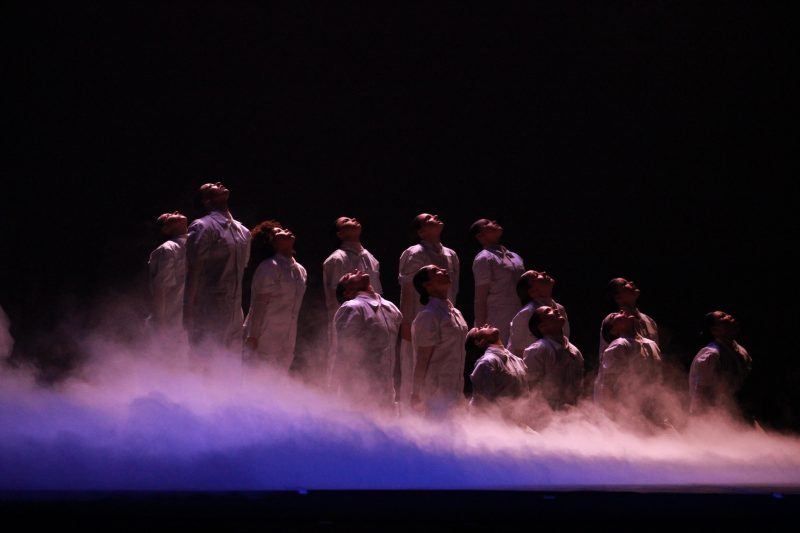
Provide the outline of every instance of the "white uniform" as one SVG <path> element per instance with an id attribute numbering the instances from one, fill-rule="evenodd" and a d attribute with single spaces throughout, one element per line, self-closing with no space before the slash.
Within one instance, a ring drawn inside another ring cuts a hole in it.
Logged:
<path id="1" fill-rule="evenodd" d="M 413 322 L 412 329 L 413 346 L 415 353 L 421 348 L 434 347 L 427 370 L 419 389 L 421 397 L 429 412 L 441 412 L 462 403 L 464 399 L 463 392 L 464 383 L 465 343 L 468 327 L 461 313 L 450 302 L 436 298 L 430 298 L 429 302 L 419 312 Z"/>
<path id="2" fill-rule="evenodd" d="M 374 256 L 359 243 L 343 241 L 339 249 L 330 254 L 323 264 L 323 280 L 326 302 L 328 309 L 333 311 L 330 315 L 331 320 L 339 306 L 335 295 L 338 282 L 343 275 L 357 269 L 362 272 L 369 274 L 371 284 L 374 291 L 379 294 L 383 294 L 380 278 L 380 265 Z"/>
<path id="3" fill-rule="evenodd" d="M 216 211 L 194 221 L 190 226 L 186 246 L 186 261 L 187 273 L 184 297 L 184 312 L 190 315 L 190 321 L 186 324 L 190 342 L 197 346 L 208 340 L 233 350 L 241 349 L 241 330 L 243 315 L 241 299 L 243 273 L 249 259 L 250 247 L 250 233 L 242 224 Z"/>
<path id="4" fill-rule="evenodd" d="M 410 247 L 402 253 L 399 263 L 399 274 L 398 278 L 401 289 L 401 309 L 404 319 L 404 323 L 412 323 L 422 307 L 417 291 L 413 287 L 413 277 L 421 267 L 432 264 L 447 270 L 451 280 L 451 286 L 448 293 L 448 297 L 451 302 L 455 302 L 458 291 L 460 263 L 457 254 L 451 249 L 438 244 L 422 241 L 418 244 Z M 400 351 L 400 389 L 397 400 L 406 404 L 410 399 L 413 382 L 413 373 L 416 359 L 412 343 L 402 339 Z M 406 284 L 410 284 L 412 294 L 406 296 Z"/>
<path id="5" fill-rule="evenodd" d="M 284 371 L 288 371 L 294 358 L 298 316 L 306 287 L 307 274 L 305 268 L 292 258 L 277 254 L 260 263 L 254 274 L 251 287 L 251 303 L 250 310 L 244 324 L 244 337 L 258 337 L 257 353 L 259 358 Z"/>
<path id="6" fill-rule="evenodd" d="M 594 402 L 602 406 L 606 405 L 625 393 L 639 395 L 643 384 L 652 384 L 660 378 L 661 353 L 656 343 L 646 338 L 620 337 L 611 342 L 601 356 L 599 368 L 594 387 Z"/>
<path id="7" fill-rule="evenodd" d="M 558 409 L 567 404 L 576 405 L 582 390 L 584 367 L 584 360 L 580 351 L 565 338 L 566 344 L 561 344 L 549 338 L 541 338 L 525 349 L 523 359 L 527 368 L 528 382 L 531 390 L 540 390 L 544 398 L 553 409 Z"/>
<path id="8" fill-rule="evenodd" d="M 514 355 L 502 346 L 496 345 L 490 345 L 485 352 L 477 361 L 470 377 L 473 387 L 473 396 L 470 402 L 470 406 L 479 406 L 484 402 L 494 402 L 502 398 L 511 399 L 520 398 L 528 392 L 525 364 L 522 359 Z"/>
<path id="9" fill-rule="evenodd" d="M 752 367 L 752 359 L 745 348 L 734 341 L 732 349 L 716 342 L 711 342 L 697 353 L 692 362 L 689 375 L 690 397 L 690 414 L 701 413 L 706 408 L 712 406 L 718 406 L 728 409 L 732 412 L 737 411 L 735 394 L 742 386 Z"/>
<path id="10" fill-rule="evenodd" d="M 150 280 L 150 288 L 153 295 L 159 293 L 163 295 L 163 301 L 164 325 L 171 328 L 181 327 L 183 322 L 184 291 L 186 279 L 186 249 L 187 235 L 182 235 L 170 239 L 158 247 L 150 254 L 148 263 Z M 155 301 L 153 305 L 161 305 L 161 302 Z"/>
<path id="11" fill-rule="evenodd" d="M 394 368 L 396 357 L 398 337 L 402 316 L 398 308 L 391 302 L 378 295 L 360 291 L 356 297 L 343 303 L 335 314 L 334 323 L 337 341 L 337 351 L 334 357 L 332 368 L 333 388 L 369 405 L 391 406 L 394 400 Z"/>
<path id="12" fill-rule="evenodd" d="M 519 309 L 519 298 L 516 291 L 516 285 L 525 270 L 522 258 L 517 254 L 508 250 L 504 246 L 497 245 L 485 249 L 478 253 L 474 259 L 472 268 L 474 276 L 476 291 L 479 286 L 489 285 L 489 291 L 487 301 L 487 323 L 499 329 L 501 342 L 507 345 L 510 333 L 510 323 Z M 475 323 L 476 328 L 484 325 Z"/>
<path id="13" fill-rule="evenodd" d="M 659 344 L 658 331 L 657 325 L 653 319 L 647 315 L 637 310 L 635 314 L 636 318 L 634 325 L 635 331 L 642 337 L 651 340 L 657 345 Z M 602 336 L 602 323 L 599 345 L 599 353 L 601 356 L 609 345 Z"/>
<path id="14" fill-rule="evenodd" d="M 563 328 L 563 333 L 568 339 L 570 335 L 570 329 L 569 320 L 564 306 L 552 300 L 538 299 L 530 302 L 523 307 L 513 318 L 510 325 L 510 339 L 508 345 L 509 350 L 516 355 L 522 356 L 524 350 L 537 340 L 530 331 L 529 326 L 530 319 L 534 312 L 538 307 L 545 306 L 554 307 L 559 310 L 561 315 L 565 320 Z"/>

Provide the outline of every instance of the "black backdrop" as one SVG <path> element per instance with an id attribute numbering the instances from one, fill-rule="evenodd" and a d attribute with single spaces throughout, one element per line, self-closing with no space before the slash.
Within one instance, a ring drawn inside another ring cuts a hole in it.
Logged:
<path id="1" fill-rule="evenodd" d="M 6 137 L 1 305 L 11 317 L 17 359 L 32 358 L 57 377 L 72 364 L 81 331 L 103 319 L 85 310 L 121 296 L 132 302 L 127 320 L 140 320 L 147 254 L 158 242 L 153 221 L 162 211 L 191 210 L 191 193 L 204 181 L 220 179 L 230 187 L 233 215 L 250 227 L 264 218 L 277 218 L 296 231 L 298 260 L 309 269 L 309 287 L 303 313 L 305 333 L 320 332 L 314 309 L 321 309 L 321 262 L 330 251 L 329 229 L 335 217 L 347 213 L 364 221 L 364 242 L 381 261 L 386 295 L 397 302 L 397 259 L 408 243 L 406 229 L 413 215 L 423 211 L 439 213 L 447 223 L 442 240 L 462 257 L 462 287 L 457 304 L 471 319 L 471 261 L 475 250 L 467 236 L 468 225 L 478 217 L 496 218 L 506 229 L 506 244 L 524 256 L 527 266 L 547 270 L 557 278 L 556 296 L 569 310 L 575 342 L 593 364 L 600 318 L 608 310 L 603 287 L 612 276 L 631 277 L 642 287 L 641 306 L 661 327 L 666 353 L 685 366 L 698 347 L 698 323 L 705 312 L 722 307 L 742 322 L 742 341 L 757 361 L 752 390 L 762 420 L 777 427 L 800 429 L 797 349 L 793 337 L 798 322 L 794 210 L 797 187 L 789 180 L 790 77 L 788 16 L 751 3 L 512 4 L 406 3 L 401 7 L 329 3 L 306 6 L 236 2 L 161 2 L 155 6 L 19 2 L 2 7 Z M 315 365 L 310 349 L 301 340 L 299 365 Z"/>

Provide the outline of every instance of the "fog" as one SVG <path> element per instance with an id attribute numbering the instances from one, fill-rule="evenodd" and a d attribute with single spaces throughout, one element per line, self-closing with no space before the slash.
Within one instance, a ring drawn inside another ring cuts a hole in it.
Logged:
<path id="1" fill-rule="evenodd" d="M 268 369 L 242 366 L 237 355 L 219 353 L 205 361 L 187 357 L 174 339 L 159 342 L 146 336 L 122 344 L 117 337 L 96 332 L 86 335 L 82 347 L 87 357 L 75 373 L 56 385 L 40 385 L 29 368 L 4 366 L 0 376 L 0 489 L 7 490 L 295 490 L 340 489 L 609 489 L 624 487 L 783 487 L 800 485 L 800 438 L 759 431 L 722 418 L 691 421 L 676 430 L 653 430 L 611 420 L 587 401 L 571 411 L 554 416 L 535 430 L 505 423 L 500 419 L 464 413 L 440 421 L 406 413 L 400 417 L 371 407 L 368 401 L 349 402 L 328 393 L 315 382 L 277 375 Z M 7 323 L 5 319 L 0 335 L 4 355 L 12 346 Z"/>

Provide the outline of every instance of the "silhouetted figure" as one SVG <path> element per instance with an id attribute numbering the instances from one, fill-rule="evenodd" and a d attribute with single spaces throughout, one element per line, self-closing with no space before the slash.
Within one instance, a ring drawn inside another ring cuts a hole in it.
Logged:
<path id="1" fill-rule="evenodd" d="M 570 335 L 570 329 L 569 320 L 564 306 L 555 301 L 552 296 L 552 291 L 556 280 L 546 272 L 542 271 L 529 270 L 522 275 L 518 281 L 516 287 L 517 294 L 522 307 L 513 318 L 510 325 L 509 351 L 521 357 L 525 349 L 536 341 L 529 328 L 530 319 L 537 307 L 548 306 L 558 310 L 564 320 L 563 333 L 568 339 Z"/>

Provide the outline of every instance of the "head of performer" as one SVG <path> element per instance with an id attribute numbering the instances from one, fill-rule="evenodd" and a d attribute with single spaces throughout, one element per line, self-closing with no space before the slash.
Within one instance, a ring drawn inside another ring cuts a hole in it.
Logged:
<path id="1" fill-rule="evenodd" d="M 170 213 L 165 213 L 159 216 L 157 220 L 157 225 L 161 234 L 167 237 L 174 237 L 186 234 L 188 231 L 188 221 L 187 217 L 177 211 Z"/>
<path id="2" fill-rule="evenodd" d="M 545 337 L 558 338 L 563 338 L 563 327 L 565 323 L 565 319 L 558 308 L 547 306 L 540 306 L 534 312 L 529 320 L 528 326 L 530 331 L 535 338 L 540 339 Z"/>
<path id="3" fill-rule="evenodd" d="M 447 270 L 434 265 L 428 265 L 420 268 L 414 276 L 413 280 L 413 284 L 420 297 L 420 302 L 425 306 L 431 297 L 435 297 L 446 301 L 448 297 L 448 292 L 451 285 L 451 280 Z"/>
<path id="4" fill-rule="evenodd" d="M 500 333 L 498 329 L 492 326 L 484 325 L 481 327 L 476 327 L 471 329 L 467 334 L 465 345 L 467 356 L 466 361 L 476 361 L 485 351 L 488 346 L 493 345 L 502 345 L 500 338 Z"/>
<path id="5" fill-rule="evenodd" d="M 483 248 L 494 246 L 498 244 L 503 233 L 503 229 L 496 221 L 483 218 L 474 222 L 470 227 L 470 233 L 478 242 Z"/>
<path id="6" fill-rule="evenodd" d="M 716 310 L 705 315 L 703 321 L 703 327 L 702 331 L 705 342 L 716 341 L 725 344 L 730 344 L 735 340 L 738 334 L 738 324 L 734 317 L 724 311 Z"/>
<path id="7" fill-rule="evenodd" d="M 635 309 L 638 298 L 640 294 L 640 291 L 634 282 L 623 278 L 619 277 L 611 280 L 608 285 L 608 293 L 613 300 L 616 306 L 621 309 Z"/>
<path id="8" fill-rule="evenodd" d="M 555 281 L 547 272 L 542 271 L 528 270 L 520 278 L 517 284 L 517 293 L 523 306 L 535 299 L 552 299 L 552 292 Z"/>
<path id="9" fill-rule="evenodd" d="M 295 253 L 294 246 L 296 238 L 293 232 L 286 228 L 280 227 L 273 228 L 269 235 L 269 241 L 276 254 L 288 257 L 292 257 Z"/>
<path id="10" fill-rule="evenodd" d="M 353 272 L 347 273 L 342 276 L 339 281 L 336 288 L 336 298 L 339 304 L 341 304 L 348 300 L 355 298 L 359 292 L 373 292 L 370 279 L 369 274 L 355 269 Z"/>
<path id="11" fill-rule="evenodd" d="M 635 335 L 635 316 L 625 311 L 621 311 L 608 314 L 604 319 L 601 326 L 601 334 L 604 340 L 609 343 L 620 337 L 626 337 Z"/>
<path id="12" fill-rule="evenodd" d="M 228 203 L 230 192 L 221 182 L 210 182 L 204 184 L 198 189 L 196 197 L 198 205 L 204 212 L 208 213 L 215 211 L 228 212 Z"/>
<path id="13" fill-rule="evenodd" d="M 335 235 L 340 242 L 360 242 L 362 227 L 361 223 L 355 217 L 349 217 L 343 216 L 336 219 L 335 224 Z"/>
<path id="14" fill-rule="evenodd" d="M 444 222 L 436 214 L 422 213 L 415 217 L 412 223 L 412 230 L 416 238 L 421 241 L 436 243 L 440 242 L 441 234 L 444 226 Z"/>

